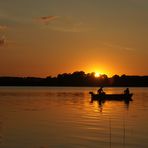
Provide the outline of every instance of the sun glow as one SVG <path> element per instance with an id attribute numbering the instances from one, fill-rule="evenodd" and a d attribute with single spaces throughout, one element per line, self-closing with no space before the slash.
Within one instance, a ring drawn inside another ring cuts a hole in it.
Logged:
<path id="1" fill-rule="evenodd" d="M 95 72 L 95 77 L 99 77 L 101 74 L 99 72 Z"/>
<path id="2" fill-rule="evenodd" d="M 114 72 L 113 69 L 108 68 L 106 65 L 97 66 L 93 65 L 93 64 L 92 62 L 90 66 L 89 64 L 87 67 L 86 66 L 84 71 L 87 73 L 94 73 L 94 76 L 97 78 L 101 76 L 102 75 L 108 75 L 106 76 L 111 77 L 112 76 Z"/>

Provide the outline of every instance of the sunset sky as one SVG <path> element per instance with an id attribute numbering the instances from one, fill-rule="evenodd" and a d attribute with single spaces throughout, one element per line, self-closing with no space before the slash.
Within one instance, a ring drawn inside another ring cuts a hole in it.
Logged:
<path id="1" fill-rule="evenodd" d="M 70 73 L 75 71 L 82 70 L 86 72 L 97 72 L 104 73 L 110 76 L 116 74 L 123 75 L 121 74 L 134 75 L 148 75 L 148 0 L 0 0 L 0 76 L 34 76 L 45 77 L 49 75 L 55 76 L 59 73 Z"/>

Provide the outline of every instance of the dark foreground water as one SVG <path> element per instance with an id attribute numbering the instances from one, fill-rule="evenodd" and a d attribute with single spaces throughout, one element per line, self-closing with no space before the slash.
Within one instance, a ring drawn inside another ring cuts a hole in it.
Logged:
<path id="1" fill-rule="evenodd" d="M 36 87 L 0 87 L 0 148 L 148 148 L 148 88 L 129 88 L 134 94 L 133 101 L 128 104 L 124 102 L 112 101 L 108 101 L 101 105 L 97 102 L 90 103 L 90 97 L 88 93 L 90 91 L 96 91 L 98 88 L 72 87 Z M 106 93 L 121 93 L 126 88 L 105 88 Z"/>

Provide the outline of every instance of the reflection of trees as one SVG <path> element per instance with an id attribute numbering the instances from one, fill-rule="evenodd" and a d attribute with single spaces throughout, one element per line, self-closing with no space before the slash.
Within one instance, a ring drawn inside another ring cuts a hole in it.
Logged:
<path id="1" fill-rule="evenodd" d="M 104 74 L 99 76 L 100 77 L 95 77 L 95 73 L 94 72 L 90 73 L 86 73 L 82 71 L 75 71 L 77 72 L 70 73 L 66 73 L 60 74 L 56 77 L 53 77 L 49 76 L 45 78 L 26 77 L 25 78 L 21 77 L 0 77 L 0 85 L 6 86 L 9 85 L 13 85 L 20 86 L 18 85 L 25 86 L 148 86 L 148 76 L 129 76 L 125 75 L 119 76 L 120 75 L 115 75 L 109 78 L 108 76 Z"/>

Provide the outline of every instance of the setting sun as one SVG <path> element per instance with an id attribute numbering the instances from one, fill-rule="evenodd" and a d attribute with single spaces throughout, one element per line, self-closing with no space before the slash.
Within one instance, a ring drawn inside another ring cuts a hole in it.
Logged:
<path id="1" fill-rule="evenodd" d="M 99 77 L 101 74 L 99 72 L 95 72 L 95 77 Z"/>

